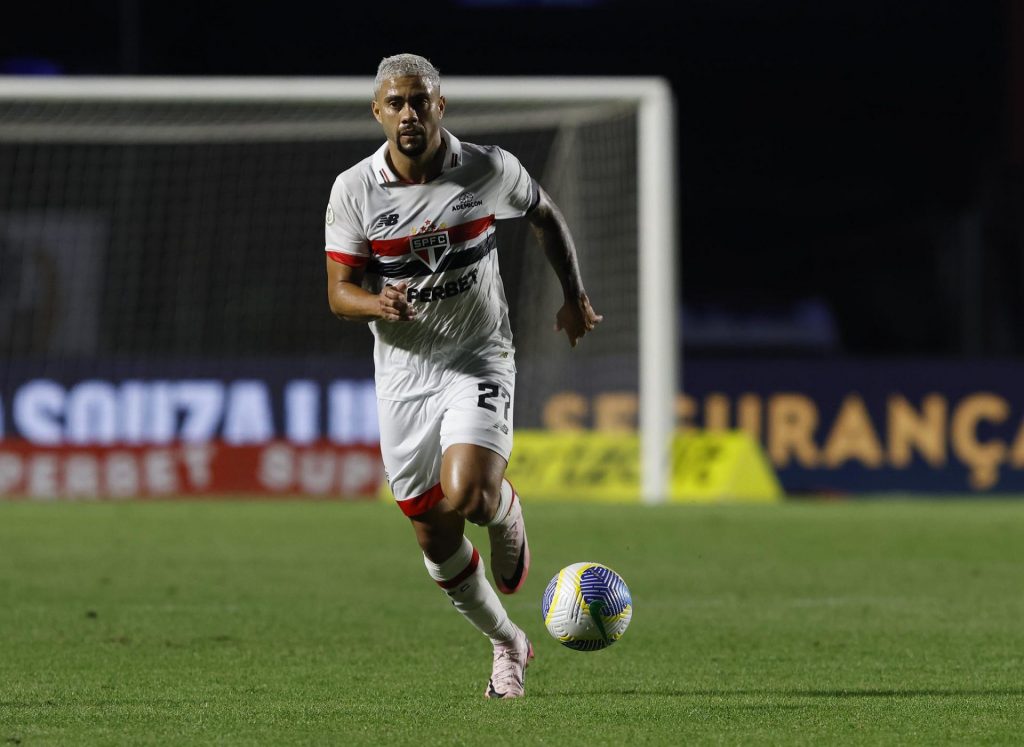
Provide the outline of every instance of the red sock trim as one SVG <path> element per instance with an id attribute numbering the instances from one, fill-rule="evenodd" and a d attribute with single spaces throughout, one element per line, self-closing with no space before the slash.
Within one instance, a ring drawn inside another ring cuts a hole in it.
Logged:
<path id="1" fill-rule="evenodd" d="M 405 515 L 410 517 L 419 515 L 429 510 L 442 500 L 444 496 L 440 483 L 439 483 L 418 496 L 398 501 L 398 505 Z"/>
<path id="2" fill-rule="evenodd" d="M 449 580 L 435 582 L 444 589 L 450 589 L 458 586 L 476 571 L 479 564 L 479 554 L 475 547 L 470 561 L 466 568 L 453 578 Z"/>

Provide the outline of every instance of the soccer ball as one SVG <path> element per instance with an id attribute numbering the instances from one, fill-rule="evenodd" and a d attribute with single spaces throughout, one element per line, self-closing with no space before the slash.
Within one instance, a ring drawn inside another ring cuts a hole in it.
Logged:
<path id="1" fill-rule="evenodd" d="M 632 614 L 631 596 L 625 581 L 614 571 L 601 563 L 581 562 L 566 566 L 552 578 L 543 594 L 542 611 L 545 625 L 549 633 L 562 644 L 577 651 L 593 651 L 608 647 L 622 636 L 630 622 Z"/>

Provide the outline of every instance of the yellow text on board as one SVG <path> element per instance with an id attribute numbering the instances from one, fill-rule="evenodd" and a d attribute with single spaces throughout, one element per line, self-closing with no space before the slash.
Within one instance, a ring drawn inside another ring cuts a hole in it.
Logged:
<path id="1" fill-rule="evenodd" d="M 518 491 L 533 498 L 615 502 L 636 502 L 640 500 L 640 439 L 636 434 L 607 434 L 591 432 L 518 431 L 507 474 Z M 691 431 L 676 438 L 673 445 L 671 494 L 666 497 L 675 502 L 773 502 L 782 499 L 783 491 L 773 469 L 757 443 L 741 431 L 709 433 Z"/>

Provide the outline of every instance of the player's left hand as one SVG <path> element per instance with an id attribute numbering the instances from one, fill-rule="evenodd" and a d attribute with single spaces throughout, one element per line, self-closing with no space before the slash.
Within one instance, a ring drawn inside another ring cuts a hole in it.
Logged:
<path id="1" fill-rule="evenodd" d="M 597 324 L 603 320 L 603 316 L 595 313 L 586 294 L 582 292 L 574 299 L 568 299 L 556 314 L 555 332 L 564 330 L 571 346 L 575 347 L 580 339 L 588 332 L 593 331 Z"/>

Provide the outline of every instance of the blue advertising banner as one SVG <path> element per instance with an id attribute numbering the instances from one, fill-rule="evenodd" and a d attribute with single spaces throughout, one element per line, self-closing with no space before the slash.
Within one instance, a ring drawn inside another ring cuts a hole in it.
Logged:
<path id="1" fill-rule="evenodd" d="M 378 442 L 376 407 L 371 365 L 349 362 L 340 356 L 336 359 L 240 360 L 130 360 L 18 361 L 0 369 L 0 438 L 13 438 L 44 446 L 139 445 L 219 440 L 238 445 L 263 443 L 276 439 L 302 444 L 324 439 L 340 444 Z"/>
<path id="2" fill-rule="evenodd" d="M 1024 492 L 1024 362 L 1011 361 L 839 360 L 747 360 L 687 361 L 684 366 L 684 393 L 675 404 L 680 428 L 737 429 L 746 431 L 762 444 L 787 493 L 850 493 L 892 491 L 916 491 L 933 493 Z M 593 376 L 576 391 L 555 394 L 545 407 L 543 426 L 550 428 L 630 429 L 636 426 L 636 392 L 603 390 L 599 377 Z"/>
<path id="3" fill-rule="evenodd" d="M 760 438 L 786 489 L 791 492 L 925 491 L 929 492 L 1024 491 L 1024 364 L 1017 362 L 876 361 L 765 361 L 740 366 L 730 361 L 689 366 L 686 382 L 694 398 L 691 404 L 693 421 L 709 428 L 731 423 Z"/>
<path id="4" fill-rule="evenodd" d="M 890 491 L 1007 493 L 1024 491 L 1024 361 L 696 360 L 684 364 L 684 392 L 675 404 L 680 428 L 742 429 L 762 444 L 787 493 L 860 493 Z M 350 363 L 340 359 L 185 361 L 8 361 L 0 369 L 0 449 L 16 443 L 24 459 L 24 448 L 47 449 L 129 447 L 213 443 L 230 448 L 274 444 L 373 447 L 378 438 L 372 371 L 365 362 Z M 636 427 L 637 391 L 623 387 L 622 366 L 609 365 L 607 379 L 598 370 L 545 395 L 538 410 L 515 412 L 516 428 L 631 430 Z"/>

